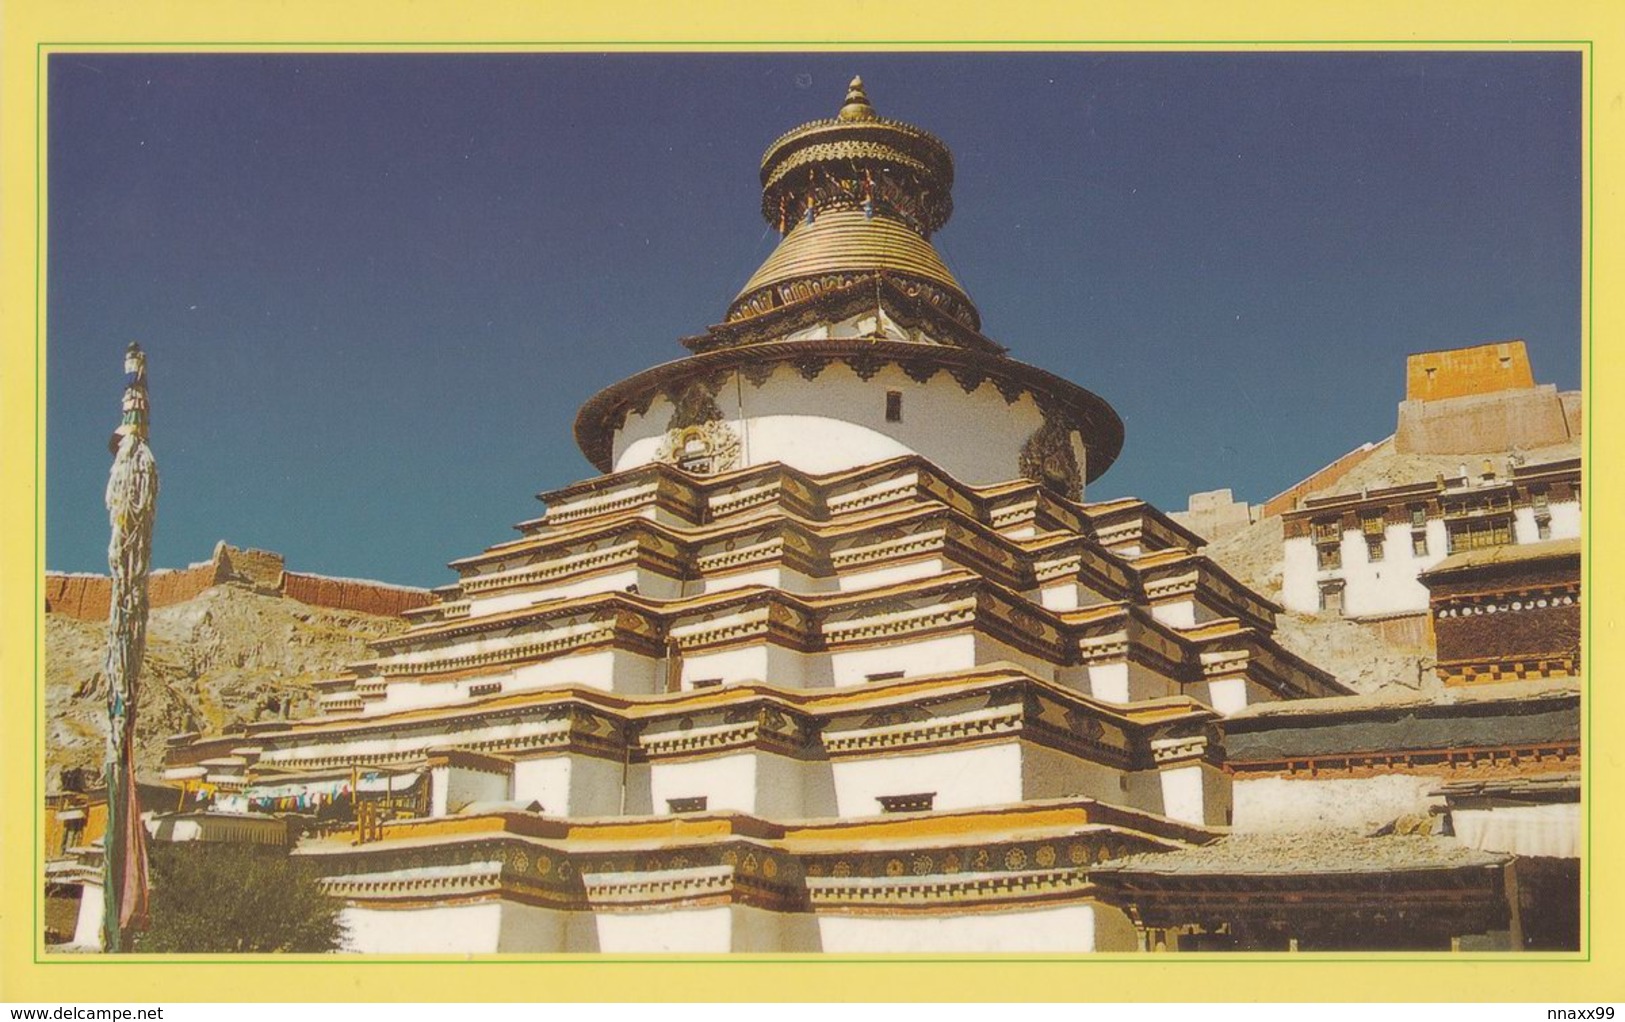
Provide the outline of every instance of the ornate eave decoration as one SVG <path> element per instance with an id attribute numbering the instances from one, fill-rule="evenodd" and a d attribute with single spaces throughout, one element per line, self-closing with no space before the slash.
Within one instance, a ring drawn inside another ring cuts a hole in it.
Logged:
<path id="1" fill-rule="evenodd" d="M 1046 414 L 1043 424 L 1027 439 L 1019 455 L 1019 470 L 1022 476 L 1049 487 L 1070 500 L 1077 500 L 1082 492 L 1083 478 L 1072 443 L 1072 429 L 1058 416 Z"/>
<path id="2" fill-rule="evenodd" d="M 759 303 L 754 301 L 748 313 L 731 316 L 726 322 L 709 327 L 706 333 L 681 340 L 691 351 L 704 352 L 723 347 L 777 341 L 786 335 L 820 323 L 836 322 L 880 308 L 902 329 L 927 333 L 944 344 L 998 353 L 1007 349 L 982 334 L 955 304 L 957 300 L 931 283 L 898 271 L 868 269 L 809 278 L 803 295 L 787 299 L 773 287 L 762 289 L 770 293 Z M 927 348 L 938 346 L 921 342 Z"/>
<path id="3" fill-rule="evenodd" d="M 652 396 L 678 383 L 767 363 L 792 365 L 815 380 L 834 360 L 857 356 L 881 360 L 906 368 L 925 361 L 936 371 L 957 371 L 956 380 L 963 388 L 967 383 L 1000 382 L 1000 396 L 1029 394 L 1059 422 L 1079 432 L 1088 451 L 1087 482 L 1096 479 L 1114 463 L 1123 443 L 1123 423 L 1109 404 L 1091 392 L 1044 370 L 991 353 L 954 347 L 859 339 L 821 339 L 764 343 L 710 351 L 649 369 L 602 390 L 584 405 L 575 420 L 575 439 L 585 455 L 602 472 L 611 472 L 612 434 L 624 425 L 625 416 L 640 407 L 646 409 Z"/>
<path id="4" fill-rule="evenodd" d="M 926 237 L 946 223 L 952 211 L 953 161 L 948 147 L 934 135 L 906 122 L 879 117 L 869 100 L 860 77 L 850 82 L 844 104 L 835 118 L 813 120 L 784 133 L 768 147 L 761 162 L 762 212 L 765 220 L 783 233 L 787 218 L 845 201 L 874 213 L 899 216 Z"/>

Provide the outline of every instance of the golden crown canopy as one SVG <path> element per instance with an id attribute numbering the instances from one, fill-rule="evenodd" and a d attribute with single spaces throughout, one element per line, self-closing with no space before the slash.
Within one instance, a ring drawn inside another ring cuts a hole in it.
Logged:
<path id="1" fill-rule="evenodd" d="M 853 78 L 837 117 L 809 122 L 786 133 L 768 147 L 761 164 L 762 215 L 785 239 L 753 276 L 728 310 L 729 321 L 748 318 L 818 291 L 850 284 L 855 277 L 884 272 L 908 280 L 936 305 L 975 330 L 980 320 L 971 301 L 928 241 L 933 233 L 946 223 L 952 211 L 953 163 L 948 147 L 936 137 L 912 125 L 878 116 L 859 78 Z"/>

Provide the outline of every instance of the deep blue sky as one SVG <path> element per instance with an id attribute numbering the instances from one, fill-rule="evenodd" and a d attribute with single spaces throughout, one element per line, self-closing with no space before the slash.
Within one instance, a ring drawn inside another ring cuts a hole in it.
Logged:
<path id="1" fill-rule="evenodd" d="M 510 524 L 538 513 L 531 494 L 595 474 L 570 439 L 576 407 L 610 381 L 683 354 L 676 340 L 712 324 L 775 240 L 758 214 L 758 157 L 780 132 L 838 109 L 849 76 L 861 72 L 880 114 L 917 123 L 946 140 L 956 156 L 955 214 L 936 244 L 981 309 L 985 330 L 1020 359 L 1057 371 L 1108 399 L 1126 422 L 1125 450 L 1089 498 L 1135 494 L 1171 510 L 1192 491 L 1227 486 L 1259 502 L 1359 443 L 1391 433 L 1407 352 L 1515 337 L 1527 339 L 1538 380 L 1574 389 L 1580 380 L 1580 59 L 1571 53 L 1431 54 L 53 55 L 49 69 L 48 567 L 104 572 L 106 439 L 118 416 L 122 347 L 133 338 L 148 348 L 162 493 L 155 560 L 166 567 L 205 557 L 216 538 L 282 551 L 296 568 L 431 586 L 452 580 L 443 563 L 511 536 Z"/>

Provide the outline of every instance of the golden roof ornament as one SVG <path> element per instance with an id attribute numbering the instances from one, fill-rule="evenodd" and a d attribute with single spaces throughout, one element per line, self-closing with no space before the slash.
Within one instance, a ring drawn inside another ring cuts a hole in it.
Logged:
<path id="1" fill-rule="evenodd" d="M 934 136 L 910 124 L 878 116 L 860 76 L 852 78 L 837 117 L 805 123 L 777 139 L 764 154 L 761 170 L 763 216 L 785 239 L 753 275 L 728 310 L 727 321 L 733 322 L 883 273 L 896 278 L 969 329 L 978 330 L 981 322 L 972 302 L 930 244 L 931 235 L 946 223 L 952 211 L 953 160 L 947 146 Z"/>
<path id="2" fill-rule="evenodd" d="M 877 115 L 866 94 L 860 76 L 854 76 L 849 85 L 845 103 L 839 112 L 838 119 L 844 121 L 877 119 Z"/>

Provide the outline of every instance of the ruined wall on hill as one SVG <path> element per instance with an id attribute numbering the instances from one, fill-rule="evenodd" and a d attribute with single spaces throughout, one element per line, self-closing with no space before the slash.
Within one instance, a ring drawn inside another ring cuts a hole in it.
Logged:
<path id="1" fill-rule="evenodd" d="M 49 612 L 60 613 L 82 620 L 105 620 L 109 613 L 111 598 L 111 580 L 105 576 L 48 574 L 45 581 L 45 609 Z M 149 578 L 148 600 L 151 608 L 163 607 L 190 600 L 219 581 L 216 563 L 206 562 L 183 569 L 154 571 Z"/>
<path id="2" fill-rule="evenodd" d="M 285 571 L 282 576 L 282 593 L 290 598 L 311 605 L 383 616 L 396 616 L 406 611 L 433 602 L 433 596 L 427 591 L 354 580 L 334 579 L 316 575 Z"/>
<path id="3" fill-rule="evenodd" d="M 309 605 L 383 616 L 397 616 L 407 610 L 432 603 L 435 597 L 427 590 L 285 571 L 283 556 L 274 552 L 234 547 L 218 543 L 210 560 L 183 569 L 154 571 L 149 580 L 149 606 L 158 608 L 192 600 L 210 587 L 226 582 L 246 583 L 261 591 L 277 593 Z M 48 573 L 45 580 L 45 610 L 81 620 L 106 620 L 111 598 L 111 579 L 100 575 Z"/>
<path id="4" fill-rule="evenodd" d="M 285 567 L 284 557 L 278 553 L 248 548 L 235 548 L 221 542 L 216 548 L 215 561 L 219 565 L 222 579 L 231 578 L 251 583 L 257 587 L 268 588 L 277 587 Z"/>
<path id="5" fill-rule="evenodd" d="M 148 595 L 149 605 L 154 608 L 172 605 L 192 599 L 219 581 L 217 574 L 217 565 L 211 562 L 183 569 L 153 572 L 149 578 Z"/>
<path id="6" fill-rule="evenodd" d="M 1210 541 L 1219 539 L 1244 529 L 1254 521 L 1253 510 L 1246 502 L 1234 500 L 1232 490 L 1226 489 L 1194 493 L 1189 496 L 1187 510 L 1168 512 L 1171 519 Z"/>
<path id="7" fill-rule="evenodd" d="M 105 620 L 109 614 L 111 595 L 111 581 L 106 576 L 48 574 L 45 581 L 45 608 L 48 612 L 61 613 L 80 620 Z"/>

